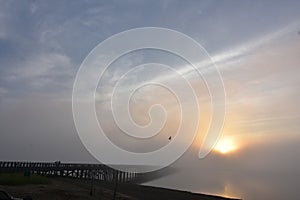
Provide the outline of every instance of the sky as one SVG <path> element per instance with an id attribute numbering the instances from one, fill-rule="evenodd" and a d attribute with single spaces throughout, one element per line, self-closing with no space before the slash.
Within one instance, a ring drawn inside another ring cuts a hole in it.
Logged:
<path id="1" fill-rule="evenodd" d="M 112 141 L 125 149 L 138 152 L 150 151 L 166 144 L 164 137 L 174 133 L 178 123 L 178 109 L 174 96 L 159 87 L 152 87 L 141 89 L 132 105 L 132 117 L 137 123 L 145 124 L 150 120 L 145 113 L 150 106 L 158 102 L 164 104 L 170 115 L 159 137 L 151 141 L 131 142 L 126 137 L 121 139 L 121 132 L 112 119 L 109 104 L 113 87 L 123 74 L 134 65 L 153 61 L 173 65 L 175 70 L 180 70 L 196 90 L 201 106 L 201 120 L 199 134 L 187 152 L 170 167 L 176 168 L 176 173 L 164 176 L 147 184 L 204 193 L 249 199 L 297 199 L 299 195 L 300 175 L 300 123 L 300 59 L 300 1 L 212 1 L 138 1 L 134 0 L 116 1 L 2 1 L 0 6 L 0 160 L 12 160 L 82 162 L 97 162 L 89 153 L 79 139 L 72 116 L 72 89 L 76 74 L 83 60 L 95 46 L 112 35 L 134 28 L 145 27 L 164 27 L 184 33 L 202 45 L 216 64 L 223 78 L 226 95 L 226 108 L 224 128 L 216 147 L 208 156 L 200 160 L 197 155 L 202 141 L 201 132 L 207 129 L 210 114 L 209 95 L 204 81 L 196 78 L 185 62 L 164 52 L 151 50 L 145 50 L 129 54 L 116 61 L 106 73 L 96 92 L 96 100 L 97 115 Z M 166 73 L 157 73 L 153 70 L 148 73 L 133 74 L 121 88 L 125 93 L 132 86 L 144 80 L 165 79 L 178 87 L 182 86 L 177 78 Z M 210 74 L 209 66 L 202 65 L 198 69 L 205 74 Z M 190 101 L 187 97 L 182 104 L 189 106 Z"/>

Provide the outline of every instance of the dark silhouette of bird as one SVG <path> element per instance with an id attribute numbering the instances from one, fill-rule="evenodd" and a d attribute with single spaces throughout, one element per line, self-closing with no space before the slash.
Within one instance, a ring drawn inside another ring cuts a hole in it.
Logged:
<path id="1" fill-rule="evenodd" d="M 172 138 L 172 136 L 171 136 L 167 139 L 171 140 Z"/>

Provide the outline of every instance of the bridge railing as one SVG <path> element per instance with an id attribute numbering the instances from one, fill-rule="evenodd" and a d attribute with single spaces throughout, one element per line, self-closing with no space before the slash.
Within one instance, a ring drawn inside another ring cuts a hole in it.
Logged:
<path id="1" fill-rule="evenodd" d="M 77 178 L 84 179 L 90 179 L 92 178 L 98 180 L 109 181 L 113 181 L 115 174 L 117 174 L 118 180 L 122 182 L 134 182 L 142 180 L 143 175 L 133 172 L 124 172 L 118 171 L 103 164 L 91 164 L 69 163 L 62 163 L 57 161 L 55 162 L 20 162 L 0 161 L 0 173 L 7 172 L 29 172 L 33 174 L 37 174 L 49 176 L 56 176 Z"/>

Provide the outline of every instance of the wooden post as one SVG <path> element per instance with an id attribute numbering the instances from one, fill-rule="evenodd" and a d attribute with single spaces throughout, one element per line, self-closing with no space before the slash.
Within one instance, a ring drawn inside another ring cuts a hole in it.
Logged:
<path id="1" fill-rule="evenodd" d="M 116 200 L 116 196 L 118 183 L 118 172 L 117 169 L 114 173 L 114 177 L 115 181 L 114 179 L 115 183 L 113 196 L 113 200 Z"/>
<path id="2" fill-rule="evenodd" d="M 94 188 L 94 170 L 92 170 L 91 173 L 91 183 L 90 196 L 93 196 Z"/>

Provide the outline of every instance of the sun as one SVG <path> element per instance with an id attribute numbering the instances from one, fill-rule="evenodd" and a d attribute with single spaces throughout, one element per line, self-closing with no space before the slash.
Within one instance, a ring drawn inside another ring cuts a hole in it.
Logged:
<path id="1" fill-rule="evenodd" d="M 226 154 L 231 153 L 237 150 L 238 148 L 238 146 L 236 142 L 233 138 L 221 138 L 218 142 L 214 148 L 214 150 L 223 154 Z"/>

